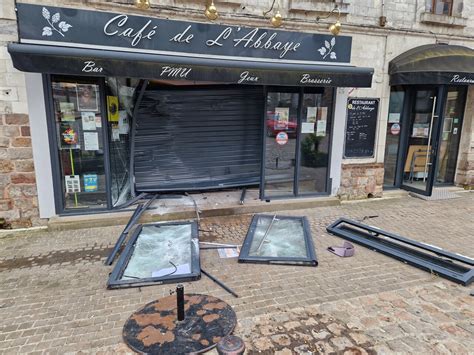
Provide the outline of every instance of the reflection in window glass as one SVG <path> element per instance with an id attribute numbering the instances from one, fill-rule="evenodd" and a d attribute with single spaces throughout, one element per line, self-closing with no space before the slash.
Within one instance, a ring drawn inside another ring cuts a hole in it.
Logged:
<path id="1" fill-rule="evenodd" d="M 438 160 L 436 178 L 435 182 L 441 184 L 450 184 L 454 183 L 459 145 L 461 134 L 462 123 L 465 105 L 466 87 L 460 86 L 448 88 L 441 134 L 441 139 L 439 145 Z"/>
<path id="2" fill-rule="evenodd" d="M 139 81 L 135 79 L 117 78 L 108 78 L 106 82 L 108 113 L 108 120 L 110 151 L 111 185 L 112 205 L 115 206 L 122 204 L 130 198 L 130 182 L 129 178 L 130 160 L 130 135 L 132 116 L 133 115 L 135 91 Z"/>
<path id="3" fill-rule="evenodd" d="M 441 15 L 445 15 L 452 16 L 453 0 L 427 0 L 428 2 L 427 4 L 429 9 L 430 4 L 432 6 L 431 8 L 431 12 L 435 14 Z M 428 3 L 431 2 L 431 4 Z"/>
<path id="4" fill-rule="evenodd" d="M 384 185 L 389 186 L 394 186 L 395 182 L 395 178 L 399 143 L 401 131 L 401 117 L 403 109 L 403 104 L 405 93 L 401 87 L 393 87 L 390 95 L 388 119 L 387 125 L 386 142 L 384 165 L 385 172 L 384 173 Z"/>
<path id="5" fill-rule="evenodd" d="M 321 192 L 328 192 L 327 180 L 330 142 L 330 128 L 331 126 L 333 89 L 326 88 L 320 93 L 305 93 L 303 99 L 303 108 L 301 130 L 301 162 L 298 191 L 299 194 Z"/>
<path id="6" fill-rule="evenodd" d="M 107 200 L 104 158 L 103 125 L 101 98 L 98 80 L 72 80 L 52 77 L 52 92 L 60 168 L 65 209 L 82 208 L 107 208 Z"/>

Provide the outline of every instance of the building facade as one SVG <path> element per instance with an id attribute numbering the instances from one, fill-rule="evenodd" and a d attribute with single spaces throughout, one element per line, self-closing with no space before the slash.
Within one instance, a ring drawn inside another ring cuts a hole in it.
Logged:
<path id="1" fill-rule="evenodd" d="M 270 9 L 272 1 L 214 1 L 220 16 L 212 23 L 204 16 L 206 1 L 152 1 L 149 10 L 139 10 L 133 1 L 3 1 L 0 6 L 0 217 L 14 227 L 37 226 L 56 214 L 106 210 L 117 206 L 138 193 L 153 191 L 186 191 L 223 187 L 259 185 L 262 199 L 331 195 L 350 199 L 382 196 L 383 190 L 396 187 L 429 194 L 434 185 L 447 184 L 470 187 L 474 186 L 474 0 L 332 1 L 282 0 L 265 18 L 261 13 Z M 233 38 L 235 46 L 229 46 L 228 52 L 208 52 L 196 47 L 182 51 L 142 46 L 176 26 L 166 41 L 190 47 L 201 33 L 213 34 L 214 48 L 224 50 L 223 40 Z M 268 36 L 259 43 L 244 42 L 249 36 L 232 37 L 226 31 L 240 32 L 243 25 L 250 34 L 255 28 L 268 29 Z M 341 35 L 333 36 L 327 29 L 336 19 L 335 4 L 340 9 Z M 283 25 L 273 29 L 269 18 L 278 10 L 283 16 Z M 318 59 L 310 60 L 305 46 L 312 41 L 323 44 L 313 50 Z M 273 31 L 287 42 L 265 44 Z M 104 33 L 91 32 L 98 22 Z"/>

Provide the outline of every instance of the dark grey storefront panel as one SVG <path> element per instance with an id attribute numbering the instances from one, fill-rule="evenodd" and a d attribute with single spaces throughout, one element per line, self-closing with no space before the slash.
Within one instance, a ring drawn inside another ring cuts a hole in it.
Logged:
<path id="1" fill-rule="evenodd" d="M 209 89 L 200 88 L 173 90 L 146 90 L 137 112 L 134 145 L 134 166 L 135 186 L 136 192 L 159 191 L 172 191 L 242 186 L 259 183 L 260 177 L 261 149 L 261 116 L 263 112 L 264 100 L 262 89 L 248 87 L 240 89 L 222 87 Z"/>
<path id="2" fill-rule="evenodd" d="M 8 49 L 12 57 L 15 68 L 21 71 L 55 74 L 96 76 L 107 77 L 113 76 L 173 80 L 210 81 L 216 82 L 255 85 L 319 86 L 340 87 L 371 87 L 373 69 L 339 65 L 291 64 L 287 63 L 244 60 L 216 59 L 178 56 L 84 49 L 49 46 L 21 44 L 9 44 Z"/>
<path id="3" fill-rule="evenodd" d="M 334 36 L 324 33 L 300 32 L 271 29 L 224 25 L 208 22 L 200 23 L 174 20 L 129 14 L 120 14 L 102 11 L 56 7 L 19 3 L 17 9 L 20 43 L 39 43 L 73 47 L 132 50 L 138 52 L 152 52 L 164 54 L 180 53 L 195 56 L 208 56 L 233 57 L 335 63 L 350 63 L 352 38 L 348 36 Z"/>

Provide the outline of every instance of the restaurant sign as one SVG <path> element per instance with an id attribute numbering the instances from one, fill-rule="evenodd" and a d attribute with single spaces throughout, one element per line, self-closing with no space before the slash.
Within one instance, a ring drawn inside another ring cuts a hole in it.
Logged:
<path id="1" fill-rule="evenodd" d="M 293 32 L 280 30 L 180 21 L 133 15 L 87 10 L 17 3 L 20 43 L 52 45 L 56 46 L 138 52 L 152 54 L 163 54 L 193 56 L 193 57 L 245 59 L 294 63 L 350 63 L 352 37 L 300 32 Z"/>

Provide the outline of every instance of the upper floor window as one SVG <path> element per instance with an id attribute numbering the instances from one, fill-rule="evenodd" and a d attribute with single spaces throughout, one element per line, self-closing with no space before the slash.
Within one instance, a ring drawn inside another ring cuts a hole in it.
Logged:
<path id="1" fill-rule="evenodd" d="M 432 7 L 431 12 L 435 14 L 442 15 L 452 16 L 453 8 L 453 0 L 432 0 Z"/>

